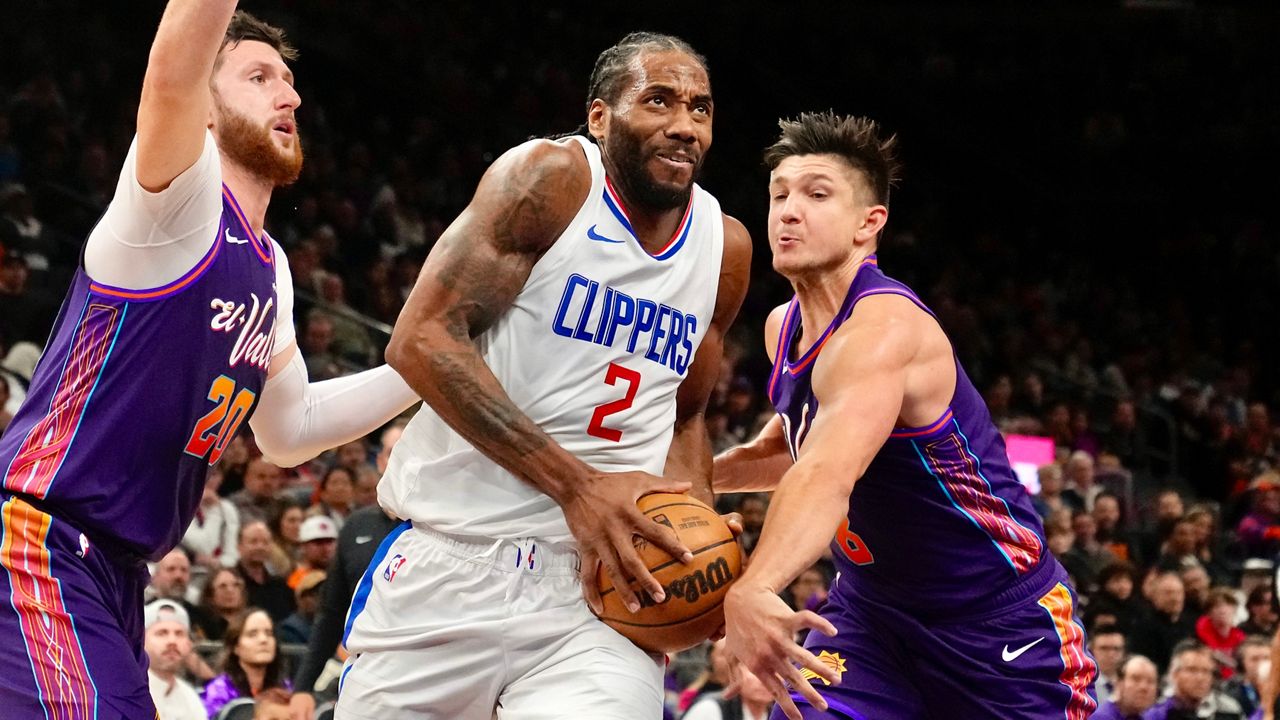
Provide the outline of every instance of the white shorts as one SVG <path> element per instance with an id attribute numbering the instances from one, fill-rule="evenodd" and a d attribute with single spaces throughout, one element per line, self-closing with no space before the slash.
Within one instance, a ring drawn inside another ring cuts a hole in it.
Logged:
<path id="1" fill-rule="evenodd" d="M 578 555 L 571 545 L 540 544 L 536 539 L 479 541 L 452 537 L 405 522 L 385 539 L 356 591 L 347 622 L 345 645 L 351 656 L 344 668 L 335 718 L 339 720 L 491 720 L 550 720 L 570 717 L 609 720 L 659 720 L 663 712 L 663 659 L 643 651 L 594 617 L 583 600 L 578 575 Z"/>

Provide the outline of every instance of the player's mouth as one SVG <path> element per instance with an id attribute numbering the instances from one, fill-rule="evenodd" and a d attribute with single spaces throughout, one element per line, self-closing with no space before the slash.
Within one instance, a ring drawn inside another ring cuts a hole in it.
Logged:
<path id="1" fill-rule="evenodd" d="M 688 169 L 692 169 L 696 164 L 696 158 L 689 154 L 682 151 L 665 151 L 656 153 L 657 157 L 666 164 L 682 171 Z"/>
<path id="2" fill-rule="evenodd" d="M 779 236 L 777 242 L 779 247 L 788 247 L 800 244 L 802 241 L 800 237 L 793 235 L 785 234 Z"/>
<path id="3" fill-rule="evenodd" d="M 290 120 L 284 120 L 275 124 L 272 128 L 273 132 L 289 137 L 296 135 L 296 125 L 294 121 Z"/>

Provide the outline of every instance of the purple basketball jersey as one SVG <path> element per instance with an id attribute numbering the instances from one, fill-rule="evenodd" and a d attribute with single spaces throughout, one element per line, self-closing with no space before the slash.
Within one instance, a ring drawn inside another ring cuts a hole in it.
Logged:
<path id="1" fill-rule="evenodd" d="M 1041 521 L 1010 466 L 1003 440 L 995 427 L 984 402 L 957 362 L 956 388 L 948 409 L 927 427 L 895 429 L 852 490 L 847 519 L 831 545 L 840 576 L 832 591 L 845 597 L 867 595 L 924 617 L 967 612 L 993 600 L 1046 563 L 1056 563 L 1047 551 Z M 820 408 L 812 391 L 810 372 L 825 340 L 849 317 L 858 301 L 870 295 L 901 294 L 932 314 L 908 287 L 883 275 L 873 255 L 860 266 L 839 312 L 812 348 L 792 362 L 789 355 L 800 335 L 799 303 L 793 299 L 783 324 L 768 389 L 771 402 L 781 416 L 792 455 L 796 457 Z"/>
<path id="2" fill-rule="evenodd" d="M 269 239 L 255 237 L 231 192 L 224 185 L 222 217 L 212 247 L 194 269 L 170 284 L 151 290 L 127 290 L 98 284 L 79 268 L 34 375 L 28 397 L 0 441 L 3 487 L 76 526 L 109 550 L 157 559 L 179 542 L 199 502 L 207 473 L 253 408 L 264 383 L 273 348 L 276 314 L 274 259 Z"/>

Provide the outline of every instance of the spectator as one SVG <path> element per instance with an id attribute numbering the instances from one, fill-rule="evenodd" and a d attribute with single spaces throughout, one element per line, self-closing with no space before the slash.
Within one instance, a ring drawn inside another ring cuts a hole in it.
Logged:
<path id="1" fill-rule="evenodd" d="M 1033 500 L 1033 505 L 1045 521 L 1055 512 L 1063 510 L 1073 512 L 1082 508 L 1078 497 L 1073 494 L 1065 494 L 1065 481 L 1061 465 L 1054 463 L 1042 466 L 1038 470 L 1038 476 L 1040 487 L 1039 493 Z"/>
<path id="2" fill-rule="evenodd" d="M 207 720 L 206 711 L 196 690 L 180 676 L 180 672 L 192 655 L 189 615 L 182 605 L 169 599 L 152 600 L 144 609 L 144 649 L 148 659 L 148 674 L 150 693 L 157 710 L 158 720 Z"/>
<path id="3" fill-rule="evenodd" d="M 1091 598 L 1089 606 L 1090 613 L 1101 608 L 1114 614 L 1117 626 L 1126 634 L 1130 632 L 1143 611 L 1142 606 L 1134 593 L 1136 582 L 1136 571 L 1132 564 L 1121 562 L 1107 566 L 1100 571 L 1098 577 L 1098 590 Z"/>
<path id="4" fill-rule="evenodd" d="M 260 521 L 254 521 L 242 526 L 239 542 L 240 561 L 236 569 L 244 583 L 249 604 L 265 610 L 273 622 L 281 621 L 295 610 L 295 595 L 282 578 L 272 575 L 265 564 L 270 557 L 271 539 L 270 532 L 265 523 Z"/>
<path id="5" fill-rule="evenodd" d="M 1237 528 L 1237 533 L 1247 557 L 1273 557 L 1280 546 L 1277 542 L 1280 538 L 1280 472 L 1266 472 L 1256 477 L 1250 484 L 1252 494 L 1252 509 L 1241 521 Z"/>
<path id="6" fill-rule="evenodd" d="M 1194 522 L 1190 517 L 1185 516 L 1180 518 L 1173 524 L 1169 534 L 1162 545 L 1160 554 L 1155 565 L 1162 570 L 1179 570 L 1192 563 L 1199 565 L 1199 559 L 1196 553 L 1197 537 L 1198 531 Z"/>
<path id="7" fill-rule="evenodd" d="M 295 644 L 309 644 L 312 626 L 319 608 L 321 587 L 327 576 L 323 570 L 309 570 L 298 582 L 295 589 L 297 600 L 297 610 L 282 622 L 280 628 L 281 642 Z"/>
<path id="8" fill-rule="evenodd" d="M 1267 586 L 1259 586 L 1252 589 L 1246 597 L 1246 604 L 1247 618 L 1239 627 L 1248 636 L 1255 635 L 1269 637 L 1275 633 L 1277 626 L 1277 615 L 1273 606 L 1273 589 Z"/>
<path id="9" fill-rule="evenodd" d="M 377 504 L 377 489 L 381 476 L 379 472 L 371 467 L 361 468 L 358 474 L 352 496 L 352 506 L 353 510 Z"/>
<path id="10" fill-rule="evenodd" d="M 179 549 L 174 549 L 157 561 L 151 573 L 151 579 L 147 591 L 148 599 L 170 599 L 180 604 L 189 614 L 194 607 L 187 600 L 191 575 L 190 562 L 185 552 Z"/>
<path id="11" fill-rule="evenodd" d="M 335 451 L 335 465 L 345 468 L 353 478 L 357 476 L 360 469 L 370 466 L 368 448 L 363 438 L 340 445 Z"/>
<path id="12" fill-rule="evenodd" d="M 1080 504 L 1084 509 L 1091 512 L 1096 498 L 1105 488 L 1096 482 L 1096 471 L 1094 457 L 1084 450 L 1075 450 L 1069 457 L 1065 465 L 1064 474 L 1068 491 L 1080 499 Z"/>
<path id="13" fill-rule="evenodd" d="M 1200 718 L 1212 718 L 1216 720 L 1243 720 L 1244 716 L 1238 703 L 1225 694 L 1213 690 L 1215 671 L 1214 662 L 1208 649 L 1193 641 L 1185 641 L 1174 650 L 1170 672 L 1171 696 L 1143 714 L 1143 720 L 1176 720 Z"/>
<path id="14" fill-rule="evenodd" d="M 291 689 L 289 682 L 284 676 L 281 657 L 278 652 L 271 618 L 264 609 L 251 608 L 228 627 L 224 642 L 223 672 L 205 685 L 203 703 L 208 717 L 212 718 L 231 700 L 243 697 L 250 698 L 269 688 Z"/>
<path id="15" fill-rule="evenodd" d="M 1072 518 L 1072 528 L 1075 540 L 1070 554 L 1078 558 L 1083 570 L 1087 572 L 1082 576 L 1077 576 L 1078 587 L 1090 594 L 1094 589 L 1097 575 L 1103 568 L 1117 562 L 1118 558 L 1106 547 L 1097 540 L 1096 523 L 1092 514 L 1083 510 L 1075 513 Z"/>
<path id="16" fill-rule="evenodd" d="M 787 588 L 783 596 L 789 606 L 798 611 L 805 610 L 812 610 L 826 600 L 828 588 L 826 576 L 820 565 L 815 564 L 800 573 Z"/>
<path id="17" fill-rule="evenodd" d="M 1245 639 L 1245 633 L 1233 624 L 1239 605 L 1239 599 L 1231 589 L 1219 587 L 1212 590 L 1209 594 L 1206 613 L 1198 619 L 1196 626 L 1196 636 L 1203 645 L 1209 649 L 1218 667 L 1220 679 L 1229 679 L 1234 675 L 1236 668 L 1236 649 Z"/>
<path id="18" fill-rule="evenodd" d="M 302 352 L 310 379 L 314 381 L 336 378 L 342 375 L 341 363 L 337 355 L 333 352 L 334 338 L 334 326 L 332 318 L 323 311 L 316 309 L 307 314 L 302 330 L 299 334 L 299 348 Z"/>
<path id="19" fill-rule="evenodd" d="M 1136 564 L 1139 560 L 1135 549 L 1128 534 L 1123 527 L 1120 500 L 1114 493 L 1102 492 L 1096 497 L 1092 514 L 1095 522 L 1097 540 L 1119 560 Z"/>
<path id="20" fill-rule="evenodd" d="M 1131 646 L 1134 651 L 1148 657 L 1160 667 L 1168 666 L 1174 646 L 1195 633 L 1195 617 L 1184 610 L 1185 592 L 1182 578 L 1175 572 L 1161 572 L 1152 580 L 1151 609 L 1134 629 L 1131 638 Z"/>
<path id="21" fill-rule="evenodd" d="M 203 639 L 211 641 L 221 641 L 224 637 L 230 622 L 239 616 L 247 605 L 247 599 L 244 582 L 236 571 L 230 568 L 225 568 L 214 571 L 201 596 L 201 601 L 193 618 Z"/>
<path id="22" fill-rule="evenodd" d="M 286 577 L 295 569 L 300 553 L 300 544 L 299 539 L 302 525 L 305 519 L 305 512 L 302 506 L 295 503 L 282 503 L 270 524 L 272 543 L 268 565 L 273 575 Z"/>
<path id="23" fill-rule="evenodd" d="M 1118 401 L 1112 413 L 1110 427 L 1102 439 L 1102 449 L 1118 457 L 1123 467 L 1136 471 L 1145 470 L 1148 447 L 1145 432 L 1138 422 L 1136 405 L 1131 399 Z"/>
<path id="24" fill-rule="evenodd" d="M 737 510 L 742 516 L 744 530 L 739 539 L 742 545 L 744 552 L 749 553 L 753 550 L 762 530 L 768 505 L 765 496 L 755 493 L 748 493 L 741 497 Z"/>
<path id="25" fill-rule="evenodd" d="M 196 564 L 210 571 L 223 567 L 234 567 L 238 560 L 237 540 L 240 526 L 239 512 L 231 501 L 220 497 L 218 493 L 223 481 L 223 473 L 220 467 L 212 467 L 208 474 L 201 500 L 192 522 L 188 527 L 181 542 L 182 547 L 192 554 Z"/>
<path id="26" fill-rule="evenodd" d="M 301 558 L 296 569 L 288 576 L 287 583 L 290 588 L 296 591 L 303 578 L 313 571 L 326 569 L 334 556 L 338 531 L 336 524 L 327 516 L 314 516 L 306 519 L 302 524 L 299 536 L 301 551 Z"/>
<path id="27" fill-rule="evenodd" d="M 1115 688 L 1119 678 L 1120 666 L 1125 657 L 1126 643 L 1124 635 L 1116 625 L 1095 627 L 1090 633 L 1088 647 L 1097 664 L 1098 674 L 1095 684 L 1095 690 L 1099 707 L 1104 705 L 1115 697 Z"/>
<path id="28" fill-rule="evenodd" d="M 1226 549 L 1218 531 L 1218 514 L 1215 506 L 1202 503 L 1192 506 L 1187 513 L 1187 517 L 1191 522 L 1195 530 L 1195 549 L 1194 554 L 1209 574 L 1213 583 L 1218 584 L 1230 583 L 1233 574 L 1225 558 Z"/>
<path id="29" fill-rule="evenodd" d="M 1207 611 L 1211 586 L 1211 580 L 1207 572 L 1198 561 L 1187 560 L 1179 574 L 1183 581 L 1185 593 L 1185 604 L 1190 614 L 1198 615 Z"/>
<path id="30" fill-rule="evenodd" d="M 707 663 L 702 672 L 679 693 L 676 706 L 677 712 L 682 716 L 694 704 L 705 696 L 719 697 L 730 681 L 730 672 L 722 640 L 710 644 L 707 655 Z"/>
<path id="31" fill-rule="evenodd" d="M 1093 715 L 1091 720 L 1142 720 L 1144 712 L 1155 704 L 1158 685 L 1158 675 L 1156 665 L 1142 655 L 1133 655 L 1124 661 L 1118 671 L 1112 699 L 1107 703 L 1099 703 L 1099 709 Z"/>
<path id="32" fill-rule="evenodd" d="M 1224 685 L 1223 691 L 1238 702 L 1246 716 L 1252 715 L 1259 707 L 1261 700 L 1261 689 L 1267 680 L 1265 671 L 1269 669 L 1268 664 L 1271 660 L 1270 642 L 1266 637 L 1258 635 L 1250 635 L 1237 647 L 1236 658 L 1240 671 Z"/>
<path id="33" fill-rule="evenodd" d="M 229 498 L 237 507 L 242 525 L 252 520 L 267 522 L 278 512 L 283 503 L 278 496 L 282 483 L 282 471 L 261 457 L 257 457 L 248 461 L 244 473 L 244 488 L 234 494 Z"/>
<path id="34" fill-rule="evenodd" d="M 1150 520 L 1147 527 L 1142 531 L 1140 554 L 1144 562 L 1150 562 L 1161 554 L 1163 544 L 1171 533 L 1174 525 L 1184 515 L 1185 509 L 1181 494 L 1175 490 L 1164 490 L 1157 495 L 1154 516 Z"/>
<path id="35" fill-rule="evenodd" d="M 330 518 L 339 530 L 353 509 L 352 502 L 354 491 L 354 474 L 344 466 L 336 465 L 327 471 L 321 480 L 317 492 L 318 500 L 306 513 L 312 517 L 321 516 Z"/>
<path id="36" fill-rule="evenodd" d="M 352 596 L 362 575 L 370 564 L 376 550 L 382 541 L 399 523 L 384 512 L 380 506 L 374 505 L 355 511 L 339 534 L 336 554 L 321 590 L 321 605 L 312 627 L 311 637 L 306 654 L 295 675 L 296 691 L 293 698 L 293 706 L 298 716 L 303 717 L 314 711 L 315 701 L 312 695 L 317 680 L 338 648 Z"/>

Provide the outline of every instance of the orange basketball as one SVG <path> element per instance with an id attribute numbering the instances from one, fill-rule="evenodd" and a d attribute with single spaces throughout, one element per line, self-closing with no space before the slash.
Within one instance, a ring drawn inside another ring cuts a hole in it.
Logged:
<path id="1" fill-rule="evenodd" d="M 607 573 L 601 568 L 597 578 L 604 609 L 600 619 L 646 651 L 667 653 L 689 648 L 705 640 L 723 624 L 723 602 L 728 589 L 741 573 L 741 557 L 739 547 L 727 525 L 713 509 L 692 497 L 681 494 L 654 493 L 640 498 L 637 505 L 646 516 L 673 529 L 695 558 L 689 565 L 684 564 L 656 546 L 637 539 L 637 547 L 642 561 L 664 588 L 666 599 L 658 604 L 646 593 L 637 591 L 642 608 L 634 614 L 626 608 Z"/>

